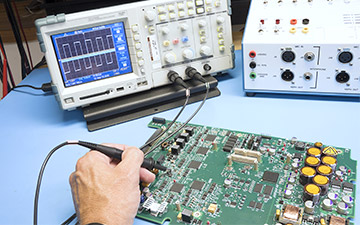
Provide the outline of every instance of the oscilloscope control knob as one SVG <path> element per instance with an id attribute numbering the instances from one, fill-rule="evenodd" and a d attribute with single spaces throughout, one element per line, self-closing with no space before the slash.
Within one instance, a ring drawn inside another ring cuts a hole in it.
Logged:
<path id="1" fill-rule="evenodd" d="M 156 17 L 156 13 L 153 11 L 149 10 L 145 12 L 145 19 L 149 22 L 153 21 Z"/>
<path id="2" fill-rule="evenodd" d="M 218 16 L 216 20 L 218 24 L 222 24 L 226 21 L 225 20 L 223 17 L 219 16 L 219 18 Z"/>
<path id="3" fill-rule="evenodd" d="M 209 56 L 211 53 L 211 48 L 208 46 L 202 46 L 200 49 L 200 54 L 203 56 Z"/>
<path id="4" fill-rule="evenodd" d="M 206 22 L 205 20 L 200 20 L 198 23 L 199 27 L 205 27 L 207 23 Z"/>
<path id="5" fill-rule="evenodd" d="M 185 31 L 189 28 L 188 24 L 184 24 L 186 23 L 180 25 L 180 29 L 183 31 Z"/>
<path id="6" fill-rule="evenodd" d="M 194 56 L 194 52 L 190 49 L 185 49 L 184 51 L 183 49 L 182 55 L 184 58 L 185 59 L 192 59 Z"/>
<path id="7" fill-rule="evenodd" d="M 162 33 L 163 35 L 167 35 L 170 31 L 169 28 L 165 27 L 162 28 Z"/>
<path id="8" fill-rule="evenodd" d="M 175 63 L 176 59 L 176 55 L 174 53 L 170 52 L 171 53 L 167 53 L 164 57 L 164 61 L 167 63 Z"/>

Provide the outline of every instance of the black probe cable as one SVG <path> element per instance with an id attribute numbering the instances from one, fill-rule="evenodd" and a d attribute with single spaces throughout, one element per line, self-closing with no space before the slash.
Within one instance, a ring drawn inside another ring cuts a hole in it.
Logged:
<path id="1" fill-rule="evenodd" d="M 77 141 L 67 141 L 60 144 L 51 150 L 46 157 L 41 167 L 38 177 L 35 195 L 34 200 L 34 207 L 33 224 L 36 225 L 37 225 L 38 219 L 38 204 L 40 188 L 45 168 L 51 156 L 59 149 L 64 146 L 69 145 L 73 145 L 77 144 Z"/>
<path id="2" fill-rule="evenodd" d="M 88 142 L 80 141 L 66 141 L 57 146 L 50 151 L 46 157 L 41 167 L 38 178 L 34 200 L 34 210 L 33 221 L 34 225 L 37 225 L 38 219 L 38 207 L 39 195 L 41 183 L 45 168 L 50 158 L 57 150 L 66 145 L 79 145 L 85 147 L 89 149 L 98 151 L 112 158 L 119 159 L 121 162 L 123 150 L 117 148 Z M 151 159 L 144 158 L 143 162 L 141 167 L 149 170 L 156 169 L 163 171 L 167 171 L 167 168 L 158 163 Z M 68 220 L 64 222 L 66 224 L 69 219 L 74 216 L 71 216 Z"/>
<path id="3" fill-rule="evenodd" d="M 210 88 L 210 84 L 207 82 L 206 84 L 205 82 L 206 89 L 206 93 L 204 98 L 202 102 L 196 110 L 188 119 L 188 120 L 183 123 L 180 127 L 170 134 L 164 139 L 153 146 L 149 151 L 145 153 L 145 156 L 152 152 L 153 151 L 163 143 L 169 139 L 174 135 L 177 133 L 186 126 L 189 122 L 200 110 L 204 104 L 206 100 L 208 97 L 209 92 Z"/>
<path id="4" fill-rule="evenodd" d="M 143 145 L 139 148 L 139 149 L 145 153 L 145 148 L 151 144 L 159 138 L 168 131 L 171 127 L 176 121 L 183 111 L 187 105 L 190 97 L 190 90 L 188 86 L 185 82 L 180 76 L 177 72 L 170 70 L 167 75 L 168 79 L 174 84 L 181 86 L 186 89 L 185 93 L 186 95 L 186 99 L 181 109 L 172 121 L 164 131 L 163 131 L 155 137 L 148 141 Z"/>
<path id="5" fill-rule="evenodd" d="M 190 97 L 190 90 L 188 89 L 186 89 L 186 99 L 181 109 L 175 117 L 170 123 L 165 130 L 162 131 L 162 132 L 152 139 L 148 141 L 143 145 L 139 148 L 140 150 L 144 151 L 145 147 L 149 145 L 155 141 L 168 131 L 171 127 L 176 121 L 183 111 L 187 105 Z"/>

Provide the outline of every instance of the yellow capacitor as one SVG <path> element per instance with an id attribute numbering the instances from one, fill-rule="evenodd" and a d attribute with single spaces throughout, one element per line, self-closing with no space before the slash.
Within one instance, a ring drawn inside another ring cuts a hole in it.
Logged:
<path id="1" fill-rule="evenodd" d="M 182 215 L 180 211 L 177 216 L 178 221 L 179 220 L 182 220 Z"/>
<path id="2" fill-rule="evenodd" d="M 332 168 L 333 172 L 336 168 L 337 162 L 336 158 L 335 158 L 331 156 L 325 156 L 323 157 L 322 158 L 322 164 L 326 165 Z"/>
<path id="3" fill-rule="evenodd" d="M 323 218 L 320 219 L 320 224 L 322 225 L 326 225 L 325 219 Z"/>
<path id="4" fill-rule="evenodd" d="M 329 178 L 325 176 L 320 175 L 316 175 L 313 179 L 313 183 L 320 187 L 321 188 L 321 192 L 320 195 L 322 196 L 327 194 L 329 187 L 330 181 L 329 183 Z"/>
<path id="5" fill-rule="evenodd" d="M 320 158 L 321 154 L 321 150 L 317 148 L 313 147 L 312 147 L 308 149 L 307 150 L 307 156 L 311 156 L 315 157 Z"/>
<path id="6" fill-rule="evenodd" d="M 317 185 L 313 184 L 308 184 L 304 187 L 304 191 L 303 200 L 305 201 L 310 200 L 314 202 L 314 204 L 317 204 L 319 202 L 321 189 Z"/>
<path id="7" fill-rule="evenodd" d="M 326 165 L 321 165 L 317 167 L 316 170 L 318 174 L 328 177 L 330 179 L 333 174 L 333 171 L 331 167 Z"/>
<path id="8" fill-rule="evenodd" d="M 315 147 L 320 149 L 320 151 L 323 147 L 323 144 L 320 142 L 316 142 L 314 145 Z"/>
<path id="9" fill-rule="evenodd" d="M 311 179 L 316 175 L 316 172 L 314 168 L 306 166 L 306 167 L 301 168 L 300 171 L 300 176 L 299 181 L 302 185 L 306 185 L 306 184 L 310 183 Z"/>
<path id="10" fill-rule="evenodd" d="M 280 216 L 281 211 L 279 210 L 281 209 L 276 209 L 276 219 L 278 220 Z"/>
<path id="11" fill-rule="evenodd" d="M 325 148 L 324 147 L 322 154 L 322 156 L 331 156 L 336 158 L 339 153 L 336 149 L 336 148 L 329 146 Z"/>
<path id="12" fill-rule="evenodd" d="M 215 213 L 217 208 L 217 204 L 211 203 L 208 208 L 208 212 L 213 213 Z"/>
<path id="13" fill-rule="evenodd" d="M 317 158 L 313 156 L 308 156 L 305 160 L 305 165 L 310 167 L 315 168 L 320 165 L 320 160 Z"/>

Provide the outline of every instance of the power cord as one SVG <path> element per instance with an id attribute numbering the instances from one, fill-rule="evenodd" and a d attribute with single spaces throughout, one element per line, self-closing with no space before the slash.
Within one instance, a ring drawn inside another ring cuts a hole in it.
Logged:
<path id="1" fill-rule="evenodd" d="M 17 89 L 20 88 L 25 88 L 23 87 L 31 88 L 37 90 L 42 90 L 44 92 L 52 92 L 52 87 L 51 83 L 43 83 L 41 87 L 37 87 L 30 85 L 18 85 L 12 88 L 11 90 Z"/>

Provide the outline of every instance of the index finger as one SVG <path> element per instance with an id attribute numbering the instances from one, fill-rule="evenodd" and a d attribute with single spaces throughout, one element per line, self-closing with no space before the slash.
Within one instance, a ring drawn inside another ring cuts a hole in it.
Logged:
<path id="1" fill-rule="evenodd" d="M 142 151 L 135 147 L 126 147 L 122 155 L 122 161 L 116 166 L 116 170 L 117 169 L 127 168 L 125 169 L 130 172 L 134 172 L 138 175 L 140 171 L 140 167 L 143 162 L 144 159 L 144 155 Z"/>

